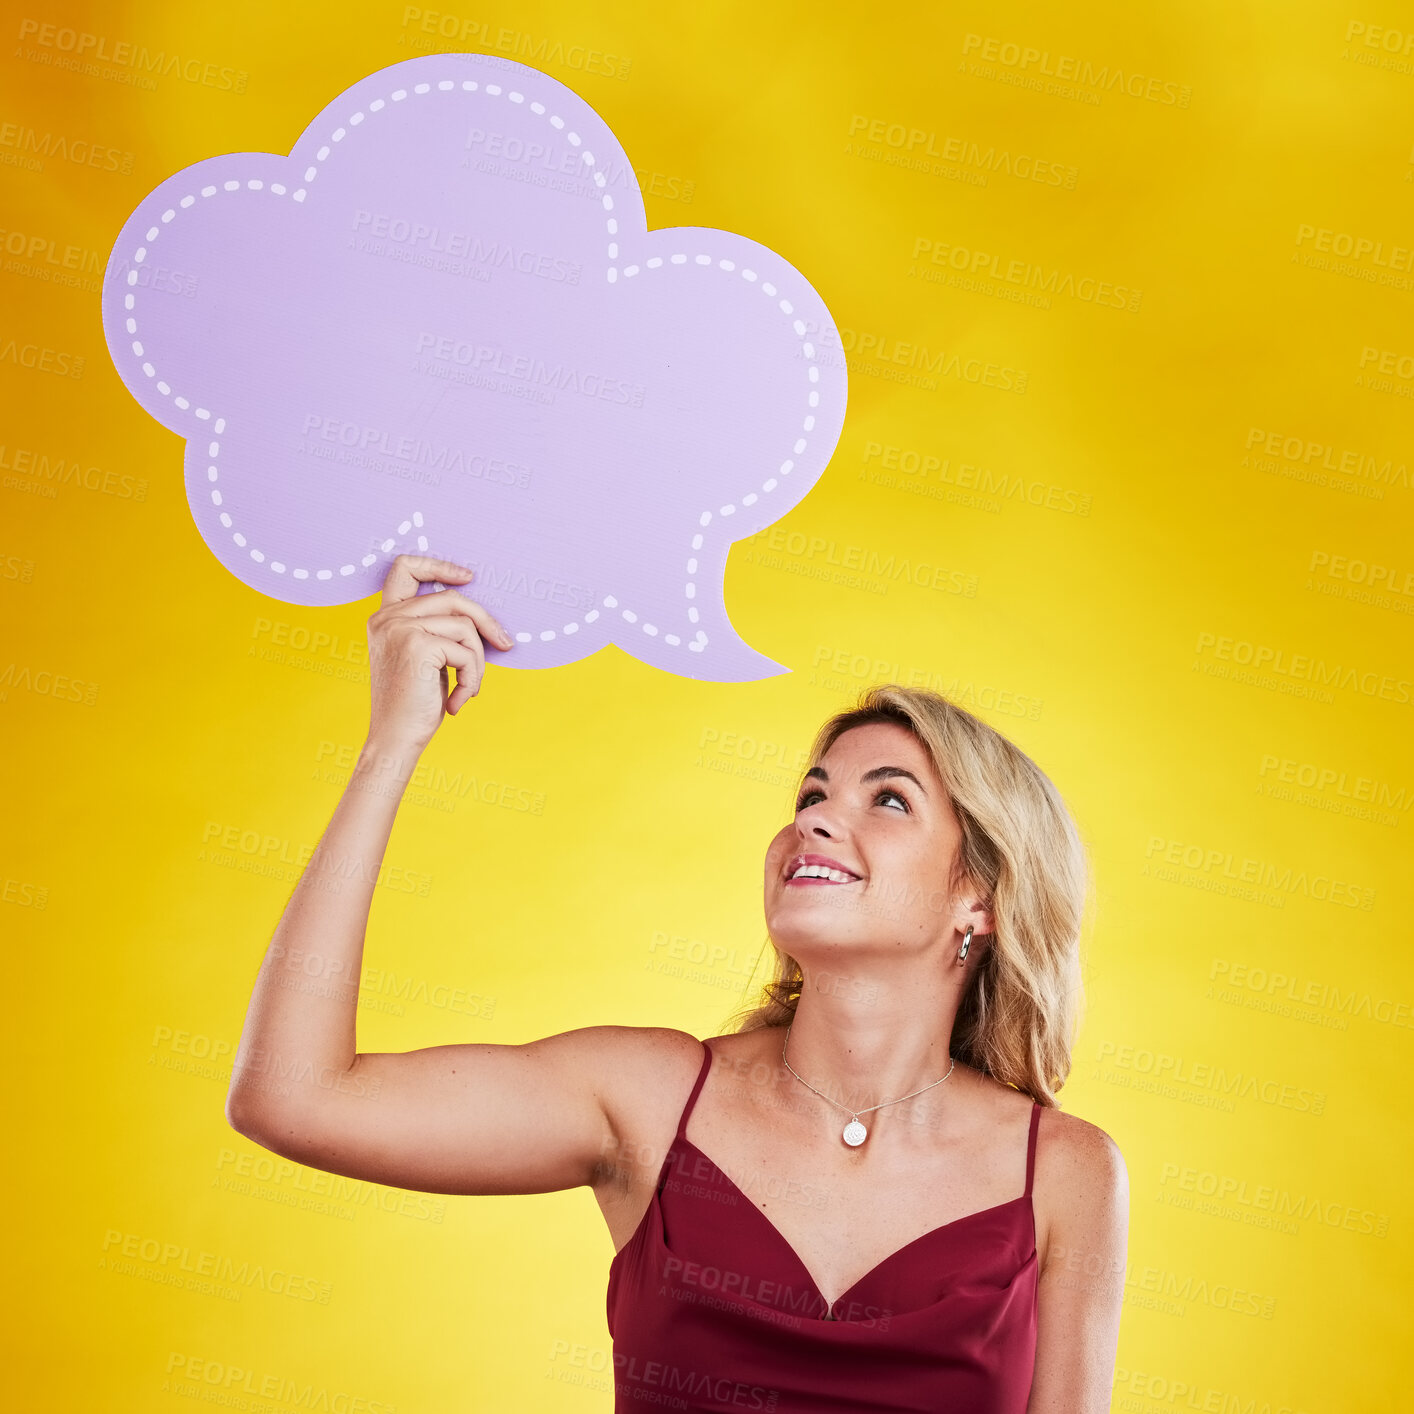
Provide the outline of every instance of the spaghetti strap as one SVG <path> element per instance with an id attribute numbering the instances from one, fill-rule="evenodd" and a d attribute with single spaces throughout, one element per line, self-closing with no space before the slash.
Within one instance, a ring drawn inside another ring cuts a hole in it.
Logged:
<path id="1" fill-rule="evenodd" d="M 711 1049 L 702 1042 L 704 1053 L 701 1068 L 681 1114 L 675 1138 L 681 1140 L 685 1139 L 685 1132 L 688 1121 L 711 1065 L 712 1057 Z"/>
<path id="2" fill-rule="evenodd" d="M 655 1190 L 661 1194 L 670 1169 L 680 1154 L 680 1145 L 686 1142 L 685 1129 L 691 1113 L 711 1065 L 712 1051 L 703 1043 L 704 1056 L 698 1075 L 681 1113 L 674 1139 L 665 1154 L 656 1179 Z"/>
<path id="3" fill-rule="evenodd" d="M 1035 1153 L 1039 1117 L 1042 1107 L 1034 1101 L 1030 1120 L 1025 1191 L 1023 1197 L 1030 1197 L 1032 1193 Z"/>

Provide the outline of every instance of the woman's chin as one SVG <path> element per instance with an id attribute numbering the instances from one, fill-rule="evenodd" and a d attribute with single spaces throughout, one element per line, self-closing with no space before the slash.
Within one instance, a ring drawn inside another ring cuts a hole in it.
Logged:
<path id="1" fill-rule="evenodd" d="M 855 952 L 867 946 L 869 940 L 842 921 L 833 926 L 831 920 L 818 918 L 810 920 L 792 919 L 777 917 L 770 928 L 770 936 L 779 948 L 801 963 L 825 959 L 837 960 L 842 952 Z"/>

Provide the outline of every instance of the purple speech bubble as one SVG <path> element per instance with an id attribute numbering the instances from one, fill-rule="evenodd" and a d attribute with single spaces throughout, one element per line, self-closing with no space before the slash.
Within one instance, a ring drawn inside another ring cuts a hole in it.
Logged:
<path id="1" fill-rule="evenodd" d="M 377 592 L 395 553 L 421 551 L 463 563 L 476 572 L 465 593 L 489 607 L 518 641 L 509 653 L 486 644 L 487 660 L 540 669 L 584 658 L 609 642 L 670 673 L 712 681 L 750 681 L 788 670 L 740 640 L 722 602 L 729 545 L 768 526 L 801 500 L 827 465 L 841 433 L 847 393 L 836 329 L 822 298 L 784 258 L 741 235 L 697 226 L 648 231 L 636 175 L 608 126 L 571 90 L 530 66 L 474 54 L 439 54 L 395 64 L 352 85 L 307 128 L 289 155 L 238 152 L 200 161 L 160 184 L 125 222 L 105 270 L 102 311 L 111 358 L 135 399 L 186 442 L 186 489 L 197 528 L 217 558 L 242 581 L 271 598 L 306 605 L 346 604 Z"/>

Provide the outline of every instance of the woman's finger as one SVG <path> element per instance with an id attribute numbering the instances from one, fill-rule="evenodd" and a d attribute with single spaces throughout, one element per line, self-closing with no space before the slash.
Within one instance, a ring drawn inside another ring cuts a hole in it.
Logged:
<path id="1" fill-rule="evenodd" d="M 448 642 L 446 646 L 446 661 L 457 670 L 457 684 L 446 700 L 446 710 L 454 716 L 466 701 L 478 693 L 485 665 L 483 654 L 479 650 L 473 650 L 459 643 Z"/>
<path id="2" fill-rule="evenodd" d="M 419 583 L 442 582 L 466 583 L 473 577 L 472 571 L 450 561 L 430 556 L 398 554 L 390 566 L 381 591 L 381 607 L 386 608 L 415 597 Z"/>
<path id="3" fill-rule="evenodd" d="M 482 643 L 471 617 L 458 614 L 419 616 L 406 621 L 418 630 L 443 637 L 473 647 Z"/>
<path id="4" fill-rule="evenodd" d="M 395 605 L 396 617 L 416 619 L 454 614 L 464 615 L 472 621 L 483 638 L 501 647 L 511 647 L 514 641 L 511 635 L 485 607 L 455 590 L 450 589 L 439 593 L 412 597 Z"/>

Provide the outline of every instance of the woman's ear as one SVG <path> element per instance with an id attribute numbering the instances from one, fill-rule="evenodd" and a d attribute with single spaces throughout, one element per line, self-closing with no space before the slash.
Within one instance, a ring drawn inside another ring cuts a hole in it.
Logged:
<path id="1" fill-rule="evenodd" d="M 995 923 L 989 900 L 976 893 L 964 893 L 962 900 L 962 910 L 960 926 L 963 931 L 969 926 L 973 927 L 974 939 L 989 937 L 995 931 Z"/>

